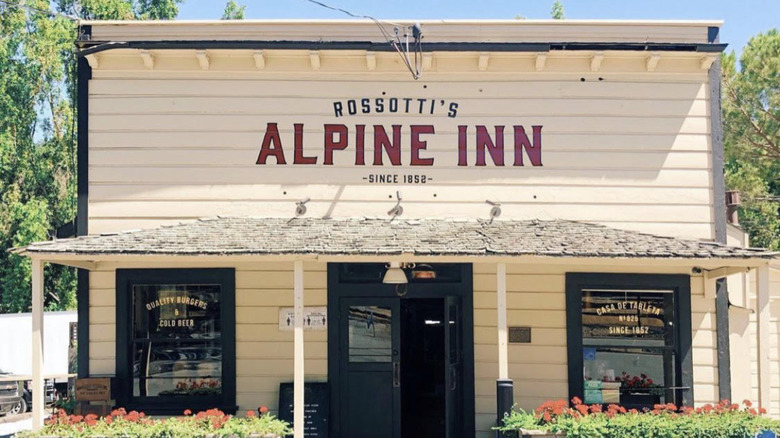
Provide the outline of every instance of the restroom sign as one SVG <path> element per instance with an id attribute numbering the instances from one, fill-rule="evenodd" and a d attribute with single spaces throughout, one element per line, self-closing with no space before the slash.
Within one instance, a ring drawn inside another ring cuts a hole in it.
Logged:
<path id="1" fill-rule="evenodd" d="M 303 311 L 303 326 L 305 330 L 326 330 L 327 326 L 327 307 L 305 307 Z M 294 313 L 294 308 L 290 307 L 285 308 L 280 308 L 279 315 L 279 330 L 284 331 L 294 330 L 295 324 Z"/>

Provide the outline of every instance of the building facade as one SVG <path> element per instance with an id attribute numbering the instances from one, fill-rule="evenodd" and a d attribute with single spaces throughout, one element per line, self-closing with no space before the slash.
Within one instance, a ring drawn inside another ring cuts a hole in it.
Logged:
<path id="1" fill-rule="evenodd" d="M 756 349 L 755 399 L 772 410 L 769 371 L 769 340 L 768 268 L 773 252 L 726 245 L 720 93 L 718 22 L 510 21 L 432 21 L 419 24 L 360 21 L 100 22 L 84 25 L 79 41 L 79 238 L 38 243 L 19 250 L 32 258 L 35 276 L 45 262 L 79 267 L 80 374 L 116 378 L 116 404 L 163 415 L 210 407 L 241 412 L 263 405 L 278 413 L 282 384 L 293 382 L 296 436 L 303 436 L 303 403 L 326 400 L 321 428 L 336 437 L 490 436 L 497 419 L 513 403 L 528 410 L 547 400 L 580 397 L 587 403 L 616 403 L 639 408 L 662 402 L 690 405 L 716 402 L 734 392 L 729 338 L 727 276 L 756 271 L 757 332 L 743 335 Z"/>

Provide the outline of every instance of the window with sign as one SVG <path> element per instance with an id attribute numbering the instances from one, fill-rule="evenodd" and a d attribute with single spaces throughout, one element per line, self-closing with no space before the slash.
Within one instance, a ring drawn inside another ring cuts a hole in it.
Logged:
<path id="1" fill-rule="evenodd" d="M 125 270 L 117 272 L 118 292 L 117 309 L 119 326 L 121 320 L 119 314 L 127 315 L 127 320 L 122 322 L 127 335 L 118 345 L 117 368 L 123 388 L 120 394 L 130 406 L 142 406 L 148 411 L 153 411 L 155 406 L 175 412 L 199 407 L 218 406 L 228 408 L 235 403 L 234 338 L 234 275 L 232 270 L 214 269 L 196 270 Z"/>
<path id="2" fill-rule="evenodd" d="M 683 371 L 690 368 L 690 301 L 689 280 L 687 276 L 666 276 L 589 274 L 568 274 L 567 279 L 567 310 L 569 326 L 570 364 L 570 390 L 587 404 L 619 404 L 627 408 L 650 408 L 659 403 L 687 404 L 692 398 L 690 374 Z"/>

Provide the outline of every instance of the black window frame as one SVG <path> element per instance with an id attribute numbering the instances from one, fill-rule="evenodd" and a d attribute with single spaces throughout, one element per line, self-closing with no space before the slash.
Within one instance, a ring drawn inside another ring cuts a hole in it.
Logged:
<path id="1" fill-rule="evenodd" d="M 186 408 L 195 411 L 216 408 L 233 415 L 237 410 L 236 399 L 236 343 L 235 302 L 235 268 L 186 268 L 184 269 L 116 269 L 116 398 L 117 406 L 157 415 L 181 415 Z M 178 403 L 182 398 L 168 397 L 138 401 L 133 399 L 132 364 L 132 338 L 133 322 L 132 287 L 138 284 L 195 284 L 219 284 L 221 288 L 220 305 L 222 357 L 222 391 L 220 396 L 210 397 L 187 397 L 185 403 Z"/>
<path id="2" fill-rule="evenodd" d="M 692 406 L 694 402 L 694 390 L 693 379 L 690 275 L 678 274 L 633 274 L 611 273 L 566 273 L 566 284 L 567 342 L 569 400 L 576 396 L 584 400 L 582 309 L 582 293 L 583 289 L 646 290 L 670 290 L 674 295 L 675 307 L 674 311 L 675 315 L 675 348 L 674 381 L 676 403 L 680 406 Z"/>

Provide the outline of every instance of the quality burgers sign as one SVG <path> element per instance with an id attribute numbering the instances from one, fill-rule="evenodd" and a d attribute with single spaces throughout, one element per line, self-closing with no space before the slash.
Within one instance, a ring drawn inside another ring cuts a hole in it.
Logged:
<path id="1" fill-rule="evenodd" d="M 401 97 L 381 97 L 340 100 L 332 102 L 332 121 L 315 125 L 304 120 L 298 123 L 283 124 L 273 121 L 266 122 L 255 164 L 259 166 L 293 168 L 316 167 L 320 169 L 351 168 L 364 168 L 368 171 L 360 177 L 363 181 L 373 184 L 395 184 L 400 183 L 423 184 L 433 181 L 432 169 L 505 168 L 539 167 L 543 165 L 542 154 L 543 126 L 518 123 L 482 123 L 470 124 L 458 123 L 460 106 L 457 102 L 440 99 Z M 404 167 L 414 170 L 414 174 L 394 171 Z"/>

